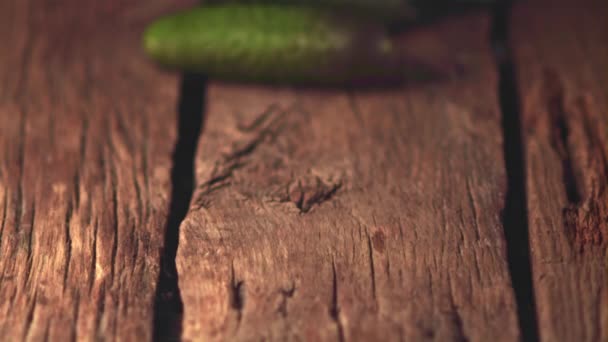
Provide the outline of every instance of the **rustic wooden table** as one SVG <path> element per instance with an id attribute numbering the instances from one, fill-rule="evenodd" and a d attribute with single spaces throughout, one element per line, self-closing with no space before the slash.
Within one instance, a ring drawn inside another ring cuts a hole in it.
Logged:
<path id="1" fill-rule="evenodd" d="M 508 13 L 471 12 L 405 33 L 399 40 L 413 54 L 431 60 L 456 59 L 465 69 L 455 77 L 382 90 L 318 90 L 230 85 L 162 71 L 144 57 L 139 44 L 141 29 L 153 18 L 196 1 L 163 0 L 85 1 L 80 0 L 1 0 L 0 5 L 0 247 L 0 341 L 138 340 L 324 340 L 551 341 L 608 341 L 608 189 L 608 7 L 606 1 L 521 1 Z M 491 43 L 505 46 L 495 55 Z"/>

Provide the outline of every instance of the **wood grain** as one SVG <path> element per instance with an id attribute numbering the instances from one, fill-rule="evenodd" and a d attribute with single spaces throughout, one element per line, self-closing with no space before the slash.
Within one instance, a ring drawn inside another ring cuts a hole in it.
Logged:
<path id="1" fill-rule="evenodd" d="M 176 76 L 160 72 L 139 52 L 139 33 L 145 21 L 175 5 L 167 1 L 43 1 L 5 0 L 0 2 L 0 35 L 3 45 L 0 56 L 0 335 L 3 340 L 51 341 L 90 340 L 151 340 L 153 307 L 170 190 L 171 154 L 176 134 Z"/>
<path id="2" fill-rule="evenodd" d="M 489 17 L 478 13 L 411 32 L 400 40 L 404 47 L 428 61 L 458 60 L 466 67 L 460 75 L 426 83 L 415 83 L 387 90 L 319 91 L 300 89 L 275 89 L 212 83 L 208 91 L 208 117 L 196 160 L 198 186 L 188 214 L 182 224 L 177 259 L 179 284 L 184 304 L 183 339 L 187 341 L 238 340 L 336 340 L 340 341 L 363 340 L 514 341 L 519 339 L 515 302 L 507 266 L 501 214 L 504 203 L 506 181 L 497 95 L 497 74 L 489 44 Z"/>
<path id="3" fill-rule="evenodd" d="M 515 7 L 511 22 L 511 43 L 522 102 L 523 126 L 527 164 L 527 184 L 530 238 L 534 285 L 538 310 L 540 338 L 544 341 L 608 341 L 608 286 L 606 250 L 608 239 L 608 194 L 606 187 L 608 172 L 608 48 L 605 43 L 608 38 L 608 26 L 605 19 L 608 8 L 606 1 L 592 1 L 575 2 L 563 1 L 521 3 Z"/>

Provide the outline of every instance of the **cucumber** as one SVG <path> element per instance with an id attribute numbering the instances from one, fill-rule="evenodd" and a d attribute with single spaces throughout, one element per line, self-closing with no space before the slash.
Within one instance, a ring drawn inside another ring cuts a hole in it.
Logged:
<path id="1" fill-rule="evenodd" d="M 394 77 L 397 64 L 396 53 L 384 25 L 372 20 L 366 21 L 359 17 L 310 6 L 293 6 L 230 4 L 219 6 L 203 6 L 169 15 L 151 24 L 144 33 L 143 43 L 146 51 L 156 62 L 167 68 L 183 71 L 203 73 L 213 78 L 237 81 L 300 84 L 344 84 L 379 81 Z"/>

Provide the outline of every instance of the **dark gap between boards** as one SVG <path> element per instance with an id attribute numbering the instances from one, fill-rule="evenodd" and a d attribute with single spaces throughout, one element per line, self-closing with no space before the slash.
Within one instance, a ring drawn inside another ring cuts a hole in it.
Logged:
<path id="1" fill-rule="evenodd" d="M 173 152 L 171 178 L 172 189 L 166 226 L 164 247 L 160 262 L 161 269 L 158 280 L 154 308 L 154 341 L 181 341 L 183 305 L 178 284 L 178 277 L 175 260 L 179 241 L 179 228 L 188 211 L 195 186 L 195 154 L 199 138 L 203 129 L 206 110 L 206 77 L 196 74 L 184 74 L 181 79 L 177 108 L 178 120 L 178 129 L 177 142 Z"/>
<path id="2" fill-rule="evenodd" d="M 499 2 L 495 8 L 491 36 L 491 41 L 495 50 L 496 63 L 499 70 L 499 79 L 498 92 L 502 118 L 504 153 L 507 177 L 507 192 L 502 217 L 504 231 L 507 247 L 507 258 L 511 280 L 515 295 L 517 305 L 518 321 L 523 341 L 539 341 L 539 336 L 537 322 L 535 298 L 533 286 L 529 240 L 526 183 L 526 165 L 521 123 L 521 107 L 516 78 L 516 67 L 513 63 L 509 41 L 509 24 L 512 2 L 507 0 Z"/>

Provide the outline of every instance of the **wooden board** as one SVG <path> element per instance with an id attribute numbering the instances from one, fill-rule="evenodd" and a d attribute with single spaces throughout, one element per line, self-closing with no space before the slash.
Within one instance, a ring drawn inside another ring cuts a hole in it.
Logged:
<path id="1" fill-rule="evenodd" d="M 497 73 L 489 44 L 489 17 L 481 12 L 412 32 L 399 42 L 425 60 L 438 61 L 454 58 L 464 64 L 464 72 L 453 77 L 386 90 L 325 91 L 263 88 L 212 83 L 208 90 L 206 127 L 199 144 L 196 162 L 198 185 L 188 215 L 182 224 L 177 259 L 179 285 L 184 305 L 183 336 L 185 341 L 208 340 L 402 340 L 406 341 L 433 340 L 514 341 L 519 340 L 516 306 L 509 276 L 501 216 L 505 195 L 506 181 L 497 93 Z"/>
<path id="2" fill-rule="evenodd" d="M 516 67 L 523 119 L 523 132 L 525 143 L 529 222 L 533 277 L 538 313 L 539 333 L 542 341 L 608 341 L 608 284 L 606 250 L 608 239 L 608 193 L 606 189 L 608 173 L 608 46 L 608 25 L 605 19 L 608 7 L 604 0 L 575 2 L 563 1 L 521 3 L 514 8 L 511 23 L 511 46 Z"/>
<path id="3" fill-rule="evenodd" d="M 0 4 L 0 39 L 3 43 L 0 59 L 0 333 L 3 340 L 54 341 L 87 340 L 151 340 L 153 308 L 170 191 L 171 153 L 176 139 L 176 76 L 162 73 L 142 56 L 139 47 L 139 32 L 147 20 L 170 7 L 169 1 L 48 1 L 2 0 Z"/>

